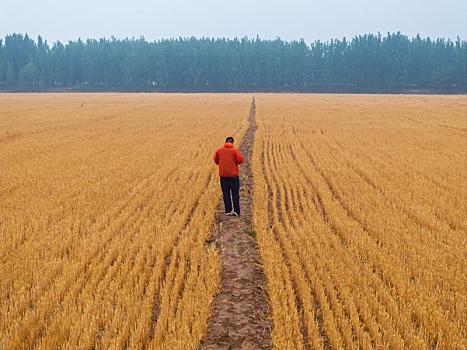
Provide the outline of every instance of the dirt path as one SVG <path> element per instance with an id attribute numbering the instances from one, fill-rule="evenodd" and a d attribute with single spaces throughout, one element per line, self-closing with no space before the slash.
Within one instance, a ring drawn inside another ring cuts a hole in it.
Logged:
<path id="1" fill-rule="evenodd" d="M 212 309 L 212 315 L 208 325 L 207 334 L 199 349 L 272 349 L 270 311 L 266 291 L 266 282 L 261 266 L 261 262 L 257 245 L 251 226 L 252 212 L 251 213 L 253 184 L 250 162 L 256 128 L 255 117 L 255 102 L 253 98 L 249 118 L 249 127 L 240 147 L 240 151 L 246 159 L 240 169 L 241 179 L 240 203 L 242 212 L 241 218 L 223 216 L 223 204 L 221 203 L 217 210 L 213 235 L 208 243 L 220 245 L 222 262 L 221 283 L 220 291 L 214 298 Z"/>

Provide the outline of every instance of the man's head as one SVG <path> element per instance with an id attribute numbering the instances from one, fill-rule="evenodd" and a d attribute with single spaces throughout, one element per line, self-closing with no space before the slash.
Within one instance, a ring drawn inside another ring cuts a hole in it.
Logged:
<path id="1" fill-rule="evenodd" d="M 234 138 L 232 137 L 227 137 L 225 142 L 228 143 L 229 143 L 233 144 L 234 142 Z"/>

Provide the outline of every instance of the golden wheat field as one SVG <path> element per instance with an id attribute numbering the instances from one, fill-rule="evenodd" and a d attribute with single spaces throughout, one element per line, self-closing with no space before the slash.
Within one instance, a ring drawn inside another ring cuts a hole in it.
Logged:
<path id="1" fill-rule="evenodd" d="M 241 135 L 245 130 L 250 97 L 241 95 L 106 95 L 0 95 L 0 342 L 8 349 L 115 349 L 119 348 L 184 349 L 195 348 L 206 327 L 212 296 L 218 287 L 219 265 L 216 251 L 205 248 L 204 242 L 209 232 L 218 196 L 216 171 L 209 159 L 227 134 Z"/>
<path id="2" fill-rule="evenodd" d="M 253 164 L 255 182 L 254 205 L 254 220 L 266 274 L 274 321 L 273 342 L 279 349 L 372 349 L 466 349 L 467 193 L 466 189 L 467 103 L 466 97 L 410 96 L 265 95 L 257 98 L 257 124 Z"/>
<path id="3" fill-rule="evenodd" d="M 209 237 L 220 195 L 217 170 L 210 158 L 228 134 L 240 140 L 246 131 L 252 94 L 0 94 L 0 349 L 197 349 L 207 329 L 212 300 L 220 286 L 220 254 L 214 246 L 204 244 Z M 272 337 L 275 349 L 465 349 L 467 345 L 467 200 L 467 100 L 465 96 L 419 96 L 260 94 L 256 96 L 256 129 L 253 151 L 253 225 L 267 283 L 267 293 L 271 307 Z"/>

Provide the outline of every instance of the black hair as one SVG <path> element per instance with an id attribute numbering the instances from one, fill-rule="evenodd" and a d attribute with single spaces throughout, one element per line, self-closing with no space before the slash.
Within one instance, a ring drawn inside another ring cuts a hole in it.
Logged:
<path id="1" fill-rule="evenodd" d="M 227 137 L 225 142 L 228 143 L 234 143 L 234 138 L 230 136 L 228 137 Z"/>

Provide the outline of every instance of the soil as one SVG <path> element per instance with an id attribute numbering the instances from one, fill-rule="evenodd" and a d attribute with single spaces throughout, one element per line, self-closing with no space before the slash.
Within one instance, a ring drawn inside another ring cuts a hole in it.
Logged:
<path id="1" fill-rule="evenodd" d="M 272 349 L 271 332 L 271 314 L 266 289 L 266 282 L 254 233 L 251 226 L 253 181 L 250 162 L 256 128 L 255 117 L 256 113 L 255 100 L 253 99 L 249 116 L 249 127 L 239 148 L 245 159 L 240 168 L 240 180 L 241 184 L 240 195 L 241 217 L 223 216 L 223 203 L 220 203 L 216 211 L 214 228 L 208 244 L 215 244 L 220 247 L 222 268 L 220 292 L 216 295 L 213 301 L 211 318 L 208 324 L 207 333 L 201 344 L 200 349 Z"/>

